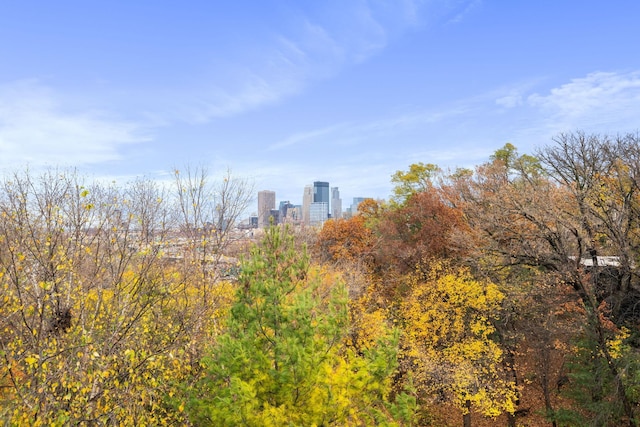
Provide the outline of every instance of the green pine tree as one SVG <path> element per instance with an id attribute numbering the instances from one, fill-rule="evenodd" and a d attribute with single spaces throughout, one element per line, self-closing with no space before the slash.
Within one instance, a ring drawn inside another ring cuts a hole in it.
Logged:
<path id="1" fill-rule="evenodd" d="M 348 326 L 347 294 L 344 285 L 338 281 L 329 284 L 319 270 L 311 267 L 305 250 L 298 250 L 288 229 L 271 227 L 260 244 L 253 248 L 249 258 L 243 261 L 236 302 L 230 311 L 226 333 L 221 336 L 204 362 L 206 376 L 198 385 L 187 409 L 192 422 L 197 425 L 297 426 L 358 425 L 397 425 L 393 413 L 406 420 L 411 418 L 415 400 L 402 394 L 394 405 L 386 401 L 391 388 L 390 376 L 395 369 L 397 341 L 393 333 L 386 341 L 363 356 L 354 354 L 343 345 Z"/>

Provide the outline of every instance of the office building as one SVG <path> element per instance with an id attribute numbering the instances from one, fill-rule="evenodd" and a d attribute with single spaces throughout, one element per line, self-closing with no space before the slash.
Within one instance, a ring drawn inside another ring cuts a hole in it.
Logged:
<path id="1" fill-rule="evenodd" d="M 275 210 L 276 200 L 276 196 L 274 191 L 265 190 L 258 192 L 258 224 L 260 228 L 264 228 L 269 226 L 270 219 L 271 215 L 271 210 Z"/>
<path id="2" fill-rule="evenodd" d="M 299 224 L 301 222 L 302 218 L 302 206 L 300 205 L 292 205 L 294 206 L 288 208 L 286 217 L 285 221 L 289 223 Z"/>
<path id="3" fill-rule="evenodd" d="M 293 214 L 292 210 L 296 207 L 288 201 L 281 201 L 279 204 L 279 223 L 292 222 L 287 220 L 290 219 L 290 210 L 292 215 Z"/>
<path id="4" fill-rule="evenodd" d="M 310 206 L 310 221 L 309 225 L 314 226 L 322 226 L 328 218 L 329 204 L 325 202 L 313 202 Z"/>
<path id="5" fill-rule="evenodd" d="M 305 225 L 310 225 L 310 206 L 313 201 L 313 188 L 310 186 L 305 186 L 303 194 L 302 213 L 302 223 Z"/>
<path id="6" fill-rule="evenodd" d="M 313 183 L 313 203 L 325 203 L 326 207 L 321 209 L 326 209 L 326 216 L 322 219 L 322 223 L 329 218 L 330 208 L 330 201 L 329 182 L 324 182 L 317 181 Z M 317 222 L 312 219 L 310 224 L 314 225 L 314 221 L 318 226 Z M 316 207 L 316 214 L 318 211 L 319 207 Z"/>
<path id="7" fill-rule="evenodd" d="M 338 187 L 331 187 L 331 218 L 338 219 L 342 218 L 342 201 L 341 201 Z"/>
<path id="8" fill-rule="evenodd" d="M 321 182 L 317 181 L 313 183 L 313 202 L 325 202 L 328 206 L 330 202 L 329 193 L 329 182 Z"/>
<path id="9" fill-rule="evenodd" d="M 281 222 L 280 211 L 277 209 L 272 209 L 271 211 L 270 209 L 269 219 L 269 223 L 272 219 L 274 225 L 277 224 L 279 224 Z"/>

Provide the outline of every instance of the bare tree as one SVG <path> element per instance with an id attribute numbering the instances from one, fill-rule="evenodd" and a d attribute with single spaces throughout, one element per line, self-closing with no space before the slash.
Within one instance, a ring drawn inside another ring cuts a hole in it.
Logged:
<path id="1" fill-rule="evenodd" d="M 606 319 L 611 318 L 620 325 L 637 318 L 632 309 L 640 299 L 634 284 L 638 240 L 637 189 L 639 140 L 633 134 L 611 140 L 608 136 L 576 134 L 561 134 L 554 140 L 554 144 L 540 149 L 535 157 L 517 155 L 517 151 L 508 149 L 499 150 L 490 163 L 478 167 L 475 174 L 452 177 L 446 193 L 451 203 L 461 208 L 475 231 L 479 252 L 475 252 L 475 259 L 483 261 L 475 266 L 481 270 L 493 265 L 493 275 L 502 276 L 506 268 L 516 267 L 544 273 L 545 279 L 572 286 L 588 313 L 588 324 L 597 340 L 599 349 L 616 383 L 618 401 L 622 404 L 629 424 L 634 425 L 634 409 L 625 393 L 624 374 L 618 370 L 607 345 Z M 607 303 L 608 312 L 603 311 L 603 301 Z"/>
<path id="2" fill-rule="evenodd" d="M 14 173 L 0 182 L 0 372 L 0 415 L 12 424 L 58 421 L 70 424 L 159 424 L 162 418 L 180 424 L 180 413 L 168 414 L 161 399 L 165 386 L 158 379 L 168 382 L 190 369 L 189 350 L 193 343 L 190 332 L 194 325 L 203 323 L 191 292 L 193 285 L 189 278 L 175 276 L 166 256 L 173 211 L 165 190 L 150 180 L 140 179 L 123 187 L 87 182 L 74 171 L 51 169 L 36 177 L 28 171 Z M 173 356 L 180 355 L 180 364 Z"/>
<path id="3" fill-rule="evenodd" d="M 177 206 L 176 210 L 179 214 L 178 226 L 187 242 L 184 255 L 185 262 L 195 266 L 204 282 L 212 282 L 216 280 L 219 272 L 216 268 L 224 254 L 225 249 L 229 245 L 233 229 L 240 216 L 244 213 L 252 199 L 253 188 L 247 180 L 234 177 L 228 169 L 218 182 L 212 181 L 206 168 L 200 167 L 193 168 L 188 166 L 182 171 L 175 169 L 174 178 Z M 207 300 L 206 286 L 203 286 L 203 298 Z"/>

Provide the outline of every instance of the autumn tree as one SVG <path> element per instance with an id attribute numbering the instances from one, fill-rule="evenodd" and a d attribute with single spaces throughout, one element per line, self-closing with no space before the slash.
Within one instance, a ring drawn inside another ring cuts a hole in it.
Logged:
<path id="1" fill-rule="evenodd" d="M 462 212 L 444 203 L 439 191 L 433 187 L 410 195 L 402 205 L 388 208 L 380 217 L 377 224 L 377 232 L 381 241 L 377 246 L 377 262 L 384 268 L 394 267 L 398 272 L 403 273 L 410 271 L 417 265 L 430 259 L 445 258 L 453 258 L 463 255 L 463 248 L 458 243 L 458 236 L 466 231 L 466 225 L 462 216 Z"/>
<path id="2" fill-rule="evenodd" d="M 188 244 L 183 246 L 183 265 L 190 275 L 195 275 L 201 278 L 202 296 L 205 303 L 209 297 L 207 285 L 215 282 L 220 272 L 214 267 L 219 264 L 231 240 L 231 232 L 239 217 L 246 209 L 252 198 L 252 185 L 245 179 L 233 176 L 228 169 L 218 181 L 212 178 L 207 168 L 186 166 L 183 170 L 174 169 L 174 184 L 177 219 L 177 226 Z"/>
<path id="3" fill-rule="evenodd" d="M 94 424 L 155 425 L 184 422 L 183 413 L 166 402 L 173 392 L 171 383 L 192 375 L 191 350 L 195 344 L 190 333 L 202 313 L 208 320 L 216 317 L 216 311 L 193 312 L 197 297 L 193 284 L 180 276 L 163 255 L 169 246 L 173 210 L 162 187 L 148 180 L 140 179 L 121 187 L 86 181 L 74 171 L 51 169 L 38 176 L 25 171 L 8 175 L 0 185 L 0 369 L 0 415 L 8 425 L 49 425 Z M 229 287 L 221 283 L 216 291 L 223 294 Z"/>
<path id="4" fill-rule="evenodd" d="M 319 254 L 320 259 L 324 261 L 345 262 L 367 262 L 367 258 L 371 256 L 372 247 L 374 243 L 372 231 L 365 226 L 365 217 L 361 215 L 357 215 L 347 219 L 331 219 L 325 223 L 319 233 L 316 243 L 316 248 Z"/>
<path id="5" fill-rule="evenodd" d="M 414 378 L 425 402 L 437 402 L 439 396 L 454 403 L 463 415 L 463 425 L 467 427 L 471 425 L 471 410 L 475 409 L 481 414 L 494 417 L 506 412 L 514 413 L 516 396 L 515 384 L 505 376 L 502 367 L 503 352 L 493 338 L 495 331 L 493 324 L 499 313 L 503 295 L 495 284 L 474 279 L 468 271 L 451 269 L 444 263 L 433 264 L 429 271 L 412 274 L 406 279 L 414 282 L 410 293 L 400 306 L 404 335 L 403 343 L 405 362 L 413 372 Z"/>
<path id="6" fill-rule="evenodd" d="M 572 134 L 562 134 L 556 138 L 555 145 L 544 148 L 538 154 L 552 179 L 568 191 L 577 212 L 575 220 L 579 227 L 577 235 L 577 251 L 581 257 L 598 260 L 597 256 L 616 256 L 617 274 L 607 277 L 600 274 L 594 280 L 600 279 L 596 291 L 601 299 L 606 299 L 617 322 L 622 322 L 626 319 L 639 319 L 640 312 L 635 313 L 631 307 L 635 306 L 640 296 L 632 285 L 639 282 L 634 267 L 640 247 L 638 214 L 640 210 L 639 200 L 640 170 L 640 139 L 633 134 L 612 139 L 607 136 L 587 135 L 579 132 Z"/>
<path id="7" fill-rule="evenodd" d="M 434 179 L 441 171 L 437 165 L 431 164 L 426 164 L 419 162 L 410 165 L 408 171 L 396 171 L 390 181 L 395 184 L 393 191 L 393 201 L 398 204 L 402 205 L 406 201 L 413 195 L 417 193 L 426 192 L 432 188 Z"/>
<path id="8" fill-rule="evenodd" d="M 638 187 L 640 167 L 640 141 L 636 135 L 630 134 L 614 138 L 577 132 L 572 134 L 561 134 L 555 140 L 555 145 L 542 149 L 538 154 L 551 177 L 568 191 L 578 214 L 575 219 L 576 227 L 576 252 L 582 268 L 589 275 L 577 275 L 571 282 L 582 296 L 588 312 L 590 328 L 585 329 L 585 336 L 591 337 L 594 349 L 591 360 L 604 366 L 612 384 L 610 392 L 616 399 L 620 407 L 620 417 L 615 421 L 636 425 L 634 406 L 639 402 L 634 392 L 633 375 L 629 376 L 628 365 L 621 362 L 609 345 L 614 328 L 609 319 L 618 325 L 636 325 L 640 314 L 635 308 L 640 300 L 635 264 L 638 254 Z M 607 256 L 613 256 L 614 265 L 607 265 Z"/>
<path id="9" fill-rule="evenodd" d="M 589 320 L 583 326 L 597 342 L 596 358 L 602 358 L 617 385 L 611 390 L 624 409 L 623 421 L 634 426 L 634 407 L 624 375 L 606 344 L 612 334 L 605 327 L 607 319 L 612 319 L 620 325 L 633 320 L 638 293 L 633 286 L 634 276 L 631 261 L 637 254 L 635 244 L 637 227 L 634 214 L 636 193 L 634 153 L 638 151 L 637 139 L 632 135 L 612 139 L 578 133 L 558 135 L 553 145 L 540 149 L 535 158 L 518 154 L 509 145 L 495 154 L 491 162 L 477 168 L 472 176 L 452 177 L 447 193 L 451 204 L 460 207 L 478 238 L 475 266 L 494 276 L 505 269 L 525 271 L 528 267 L 544 274 L 545 281 L 571 285 L 582 304 Z"/>
<path id="10" fill-rule="evenodd" d="M 348 324 L 347 297 L 344 286 L 337 278 L 328 276 L 310 265 L 305 251 L 297 251 L 292 236 L 287 229 L 271 227 L 260 244 L 251 251 L 251 255 L 242 265 L 236 302 L 231 309 L 226 331 L 212 348 L 209 357 L 204 360 L 206 376 L 195 389 L 189 408 L 190 419 L 196 424 L 217 425 L 397 425 L 403 417 L 399 408 L 405 408 L 404 417 L 411 419 L 410 399 L 402 394 L 395 405 L 389 403 L 390 376 L 395 366 L 395 345 L 390 337 L 359 356 L 343 345 Z"/>
<path id="11" fill-rule="evenodd" d="M 207 313 L 227 306 L 229 301 L 227 292 L 220 292 L 219 283 L 229 271 L 237 269 L 237 259 L 227 257 L 227 250 L 234 242 L 233 230 L 240 215 L 244 213 L 253 196 L 252 184 L 248 180 L 233 175 L 230 170 L 226 170 L 220 177 L 214 178 L 211 171 L 205 167 L 188 165 L 181 169 L 175 169 L 171 197 L 175 218 L 173 233 L 173 245 L 176 273 L 183 282 L 191 284 L 198 292 L 198 298 L 190 297 L 192 315 L 195 320 L 190 332 L 195 341 L 206 341 L 212 332 L 207 322 L 214 321 L 217 330 L 222 329 L 221 318 L 210 318 Z M 203 347 L 192 346 L 192 357 L 197 360 L 202 356 Z"/>

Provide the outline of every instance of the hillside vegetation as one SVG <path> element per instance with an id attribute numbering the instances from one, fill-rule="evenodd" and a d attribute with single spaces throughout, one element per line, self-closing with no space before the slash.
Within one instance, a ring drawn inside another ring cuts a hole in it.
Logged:
<path id="1" fill-rule="evenodd" d="M 436 165 L 419 162 L 393 174 L 394 194 L 389 202 L 366 200 L 352 218 L 328 220 L 320 230 L 277 225 L 253 236 L 232 228 L 250 201 L 252 190 L 247 183 L 228 174 L 217 183 L 199 169 L 176 172 L 171 188 L 141 179 L 123 187 L 89 181 L 70 170 L 51 170 L 37 177 L 25 170 L 6 177 L 0 184 L 0 419 L 7 425 L 47 425 L 450 426 L 637 426 L 640 400 L 640 138 L 636 135 L 613 137 L 575 133 L 563 134 L 533 154 L 521 154 L 508 143 L 475 169 L 442 170 Z"/>

